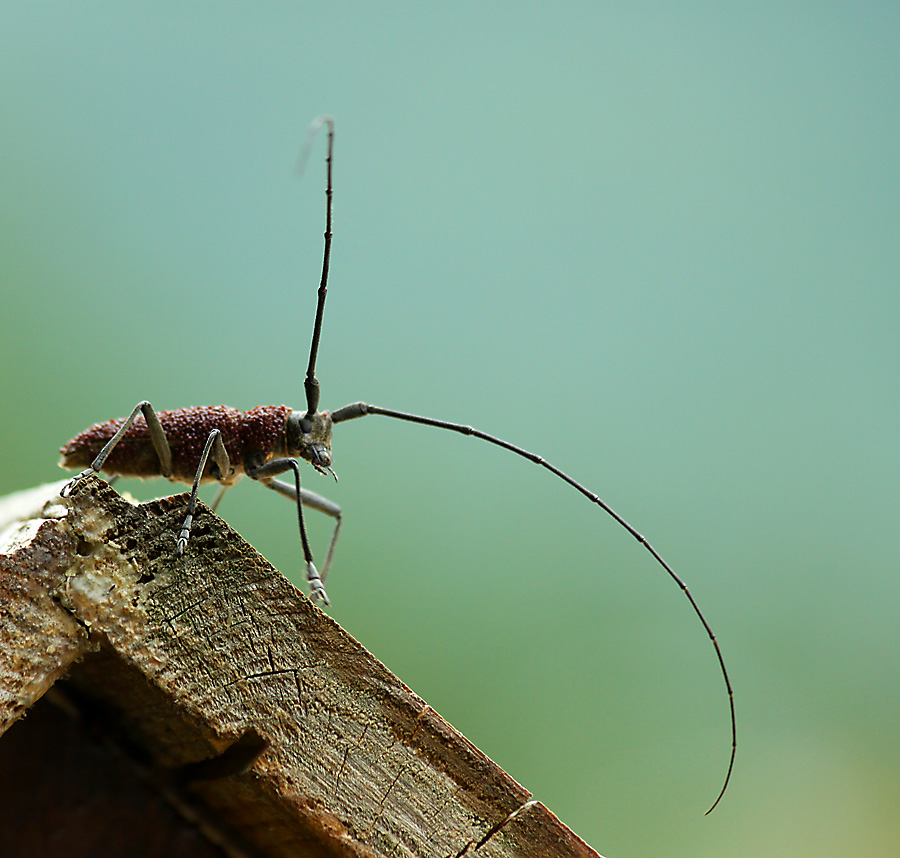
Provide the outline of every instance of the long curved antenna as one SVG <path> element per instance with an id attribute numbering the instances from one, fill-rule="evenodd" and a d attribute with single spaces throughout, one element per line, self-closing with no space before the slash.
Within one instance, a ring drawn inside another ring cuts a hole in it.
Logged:
<path id="1" fill-rule="evenodd" d="M 737 745 L 735 709 L 733 691 L 722 653 L 715 635 L 685 583 L 662 557 L 638 531 L 598 496 L 540 456 L 510 443 L 469 426 L 392 410 L 358 402 L 343 407 L 331 413 L 333 424 L 373 414 L 443 429 L 478 438 L 510 451 L 545 468 L 570 485 L 609 515 L 632 535 L 653 557 L 683 592 L 707 633 L 713 645 L 728 694 L 730 712 L 732 743 L 730 758 L 724 782 L 718 795 L 706 814 L 710 813 L 720 802 L 728 786 L 734 766 Z"/>
<path id="2" fill-rule="evenodd" d="M 314 138 L 322 125 L 328 125 L 326 200 L 326 226 L 324 236 L 324 251 L 321 277 L 318 292 L 318 301 L 308 365 L 304 385 L 307 403 L 307 418 L 317 413 L 319 400 L 319 383 L 315 375 L 315 367 L 320 339 L 327 287 L 332 236 L 332 200 L 333 196 L 332 171 L 335 122 L 331 116 L 319 116 L 311 125 L 298 161 L 297 172 L 302 172 L 308 159 Z"/>

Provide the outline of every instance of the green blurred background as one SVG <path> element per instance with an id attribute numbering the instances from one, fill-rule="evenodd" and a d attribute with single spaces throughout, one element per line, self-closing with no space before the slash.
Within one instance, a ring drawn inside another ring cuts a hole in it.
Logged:
<path id="1" fill-rule="evenodd" d="M 336 620 L 605 856 L 896 856 L 900 850 L 898 602 L 898 155 L 900 151 L 900 10 L 895 3 L 782 3 L 748 3 L 5 3 L 0 34 L 3 494 L 59 478 L 56 449 L 88 424 L 125 414 L 143 397 L 157 406 L 303 404 L 302 384 L 320 262 L 324 207 L 323 141 L 300 182 L 291 173 L 310 119 L 326 111 L 337 117 L 334 267 L 319 366 L 324 408 L 359 400 L 473 424 L 542 454 L 601 494 L 652 541 L 686 579 L 718 634 L 735 686 L 741 743 L 733 783 L 718 811 L 704 819 L 728 763 L 727 703 L 711 646 L 683 596 L 634 540 L 559 480 L 485 443 L 375 417 L 339 427 L 335 440 L 337 486 L 307 470 L 306 484 L 344 504 L 348 521 L 329 588 Z M 221 514 L 289 576 L 302 569 L 293 510 L 281 498 L 246 481 L 226 496 Z M 156 482 L 126 486 L 145 498 L 168 489 Z M 313 529 L 322 554 L 329 521 Z"/>

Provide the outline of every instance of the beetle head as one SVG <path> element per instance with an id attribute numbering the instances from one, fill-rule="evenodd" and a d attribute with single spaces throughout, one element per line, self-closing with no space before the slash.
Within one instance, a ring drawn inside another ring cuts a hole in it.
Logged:
<path id="1" fill-rule="evenodd" d="M 306 412 L 292 411 L 288 417 L 286 431 L 287 452 L 289 456 L 302 458 L 310 462 L 318 472 L 334 474 L 330 467 L 332 460 L 331 446 L 332 420 L 330 412 L 316 412 L 312 414 Z"/>

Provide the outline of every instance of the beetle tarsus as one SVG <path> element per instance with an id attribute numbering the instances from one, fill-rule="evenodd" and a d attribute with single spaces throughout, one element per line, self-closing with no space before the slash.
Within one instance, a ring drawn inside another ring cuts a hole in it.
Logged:
<path id="1" fill-rule="evenodd" d="M 193 516 L 189 512 L 184 521 L 177 543 L 176 554 L 181 555 L 184 553 L 189 539 L 191 526 Z"/>
<path id="2" fill-rule="evenodd" d="M 94 468 L 87 468 L 71 479 L 60 491 L 60 496 L 64 498 L 68 498 L 80 482 L 90 475 L 98 473 Z"/>
<path id="3" fill-rule="evenodd" d="M 329 605 L 330 602 L 319 574 L 314 564 L 311 561 L 307 563 L 307 576 L 310 588 L 310 598 L 314 601 L 321 599 L 325 605 Z"/>

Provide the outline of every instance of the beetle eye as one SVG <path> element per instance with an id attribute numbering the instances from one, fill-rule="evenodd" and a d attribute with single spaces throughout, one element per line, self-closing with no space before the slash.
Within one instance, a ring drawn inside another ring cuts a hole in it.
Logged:
<path id="1" fill-rule="evenodd" d="M 308 419 L 306 417 L 302 417 L 299 421 L 299 428 L 303 434 L 307 434 L 311 431 L 312 427 L 312 422 Z"/>

